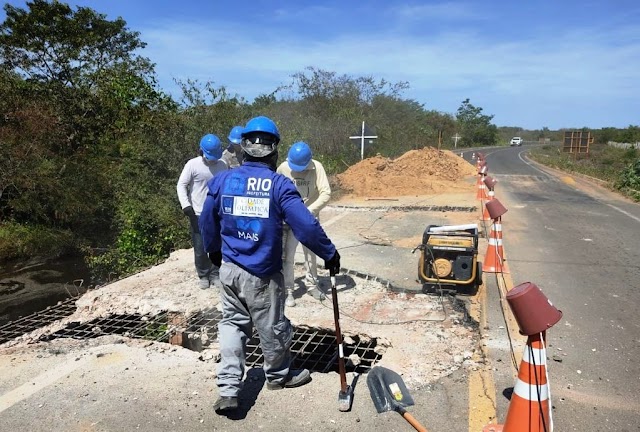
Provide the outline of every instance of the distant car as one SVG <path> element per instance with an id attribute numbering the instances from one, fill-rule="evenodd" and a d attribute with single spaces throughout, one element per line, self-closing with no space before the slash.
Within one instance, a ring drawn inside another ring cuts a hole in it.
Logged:
<path id="1" fill-rule="evenodd" d="M 513 137 L 510 142 L 510 146 L 521 146 L 523 141 L 521 137 Z"/>

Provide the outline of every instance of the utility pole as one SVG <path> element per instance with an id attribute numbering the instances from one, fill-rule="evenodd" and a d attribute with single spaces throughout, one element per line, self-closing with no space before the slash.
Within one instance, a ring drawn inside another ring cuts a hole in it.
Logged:
<path id="1" fill-rule="evenodd" d="M 379 137 L 377 136 L 372 136 L 374 135 L 366 136 L 365 133 L 365 123 L 363 120 L 362 124 L 361 135 L 357 136 L 350 136 L 349 139 L 360 139 L 361 141 L 361 160 L 363 160 L 364 150 L 364 142 L 365 138 L 368 139 L 375 139 Z"/>
<path id="2" fill-rule="evenodd" d="M 458 140 L 462 137 L 457 133 L 453 136 L 455 137 L 451 137 L 455 140 L 454 143 L 454 149 L 457 148 L 457 144 Z"/>

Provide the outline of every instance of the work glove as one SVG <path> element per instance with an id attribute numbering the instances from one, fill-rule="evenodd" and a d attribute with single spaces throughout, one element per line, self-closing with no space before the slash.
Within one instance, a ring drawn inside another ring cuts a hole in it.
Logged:
<path id="1" fill-rule="evenodd" d="M 222 260 L 222 255 L 221 251 L 217 251 L 215 252 L 209 253 L 208 256 L 213 265 L 219 268 L 221 266 Z"/>
<path id="2" fill-rule="evenodd" d="M 331 259 L 327 260 L 325 260 L 325 269 L 328 269 L 330 273 L 330 276 L 334 276 L 338 274 L 340 270 L 341 265 L 340 264 L 340 255 L 336 249 L 335 253 Z"/>
<path id="3" fill-rule="evenodd" d="M 188 206 L 184 208 L 183 207 L 183 211 L 184 215 L 191 218 L 196 216 L 195 212 L 192 206 Z"/>

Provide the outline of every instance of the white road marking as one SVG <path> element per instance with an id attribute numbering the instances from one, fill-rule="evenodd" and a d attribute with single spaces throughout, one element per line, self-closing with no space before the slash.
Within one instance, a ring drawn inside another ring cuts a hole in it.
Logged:
<path id="1" fill-rule="evenodd" d="M 323 227 L 327 227 L 338 221 L 347 215 L 347 212 L 343 212 L 343 213 L 338 214 L 332 218 L 325 222 L 320 223 Z"/>
<path id="2" fill-rule="evenodd" d="M 611 204 L 609 204 L 607 203 L 608 206 L 621 213 L 637 221 L 638 222 L 640 222 L 640 218 L 637 217 L 624 210 L 617 207 Z"/>
<path id="3" fill-rule="evenodd" d="M 608 206 L 621 213 L 638 222 L 640 222 L 640 218 L 618 207 L 608 203 L 604 203 Z M 522 155 L 525 151 L 521 151 L 518 155 L 519 159 L 526 164 L 540 172 L 546 175 L 549 175 L 532 164 L 523 159 Z"/>
<path id="4" fill-rule="evenodd" d="M 46 371 L 24 384 L 0 396 L 0 413 L 21 401 L 31 396 L 42 389 L 50 385 L 79 368 L 88 362 L 91 357 L 87 356 L 85 358 L 72 362 L 66 361 L 57 367 Z"/>
<path id="5" fill-rule="evenodd" d="M 546 176 L 551 178 L 548 173 L 538 168 L 529 162 L 528 162 L 521 156 L 528 150 L 523 150 L 518 153 L 518 157 L 522 162 L 539 172 L 545 175 Z"/>

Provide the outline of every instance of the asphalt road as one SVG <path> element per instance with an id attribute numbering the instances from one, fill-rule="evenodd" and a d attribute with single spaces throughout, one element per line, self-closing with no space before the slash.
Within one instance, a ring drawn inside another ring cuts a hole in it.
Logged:
<path id="1" fill-rule="evenodd" d="M 510 148 L 484 149 L 491 175 L 499 180 L 495 194 L 509 210 L 503 218 L 505 251 L 511 272 L 506 278 L 508 287 L 526 281 L 535 282 L 564 315 L 561 321 L 547 332 L 550 385 L 555 431 L 632 431 L 640 428 L 640 406 L 635 396 L 640 390 L 639 362 L 635 359 L 640 347 L 637 318 L 640 232 L 640 206 L 624 200 L 577 177 L 548 172 L 526 160 L 527 146 Z M 18 353 L 0 357 L 0 367 L 12 371 L 0 380 L 0 430 L 325 430 L 329 431 L 362 430 L 407 431 L 413 429 L 395 413 L 375 414 L 363 381 L 358 388 L 352 413 L 335 415 L 336 374 L 316 374 L 313 384 L 292 392 L 259 392 L 242 419 L 223 419 L 211 412 L 210 405 L 215 396 L 215 385 L 206 364 L 184 354 L 184 360 L 172 363 L 161 352 L 147 351 L 143 362 L 115 344 L 104 348 L 87 346 L 74 348 L 33 347 L 34 352 Z M 461 369 L 431 385 L 412 391 L 416 404 L 410 411 L 431 430 L 478 431 L 497 414 L 497 422 L 503 422 L 509 405 L 507 396 L 514 382 L 513 352 L 504 311 L 495 277 L 485 273 L 484 298 L 469 298 L 470 303 L 484 305 L 479 320 L 489 361 L 479 372 Z M 424 215 L 408 213 L 399 218 L 381 218 L 373 212 L 367 212 L 363 227 L 380 234 L 365 244 L 357 243 L 347 234 L 361 229 L 344 218 L 327 228 L 338 238 L 349 266 L 376 274 L 399 285 L 410 284 L 416 273 L 416 258 L 407 247 L 386 246 L 385 238 L 410 238 L 420 234 L 428 220 L 441 223 L 461 223 L 461 219 L 447 220 L 447 213 Z M 523 347 L 513 340 L 515 355 L 519 358 Z M 495 406 L 487 408 L 486 401 L 495 397 Z M 450 204 L 451 196 L 441 196 L 444 204 Z M 470 160 L 471 152 L 463 153 Z"/>
<path id="2" fill-rule="evenodd" d="M 563 314 L 561 321 L 547 332 L 550 386 L 555 431 L 625 431 L 640 430 L 640 404 L 636 396 L 640 393 L 640 319 L 637 312 L 640 301 L 640 206 L 624 199 L 583 177 L 550 170 L 535 164 L 526 157 L 528 146 L 484 150 L 490 175 L 499 180 L 495 196 L 510 210 L 502 219 L 505 251 L 514 285 L 526 281 L 534 282 Z M 502 394 L 511 385 L 507 344 L 501 343 L 493 351 L 499 422 L 503 421 L 509 402 Z M 507 333 L 500 329 L 499 293 L 493 289 L 489 294 L 490 331 Z M 465 152 L 465 158 L 470 159 L 471 152 Z"/>

